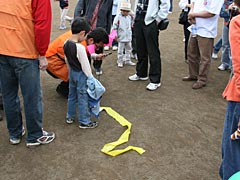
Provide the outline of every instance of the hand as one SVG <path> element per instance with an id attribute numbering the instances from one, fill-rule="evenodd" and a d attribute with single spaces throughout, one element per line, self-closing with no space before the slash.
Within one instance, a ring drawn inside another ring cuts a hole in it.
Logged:
<path id="1" fill-rule="evenodd" d="M 188 16 L 188 20 L 190 24 L 196 24 L 196 22 L 195 17 L 193 13 L 189 12 Z"/>
<path id="2" fill-rule="evenodd" d="M 187 9 L 188 8 L 192 8 L 192 4 L 186 4 Z"/>
<path id="3" fill-rule="evenodd" d="M 39 58 L 39 66 L 40 70 L 44 71 L 45 70 L 47 69 L 48 63 L 48 62 L 45 56 L 39 56 L 38 60 Z"/>
<path id="4" fill-rule="evenodd" d="M 236 4 L 233 3 L 229 5 L 228 8 L 229 10 L 233 9 L 231 8 Z"/>
<path id="5" fill-rule="evenodd" d="M 106 55 L 101 53 L 102 54 L 97 54 L 96 59 L 97 60 L 102 60 L 105 56 L 106 58 Z"/>
<path id="6" fill-rule="evenodd" d="M 113 39 L 117 42 L 119 41 L 119 38 L 117 36 Z"/>

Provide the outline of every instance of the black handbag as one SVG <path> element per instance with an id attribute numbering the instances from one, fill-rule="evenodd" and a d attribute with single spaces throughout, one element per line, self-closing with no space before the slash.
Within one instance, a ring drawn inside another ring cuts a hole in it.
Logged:
<path id="1" fill-rule="evenodd" d="M 183 25 L 187 23 L 188 21 L 188 14 L 190 10 L 190 8 L 188 8 L 188 11 L 184 11 L 184 8 L 180 14 L 178 19 L 179 19 L 178 23 Z M 190 0 L 188 0 L 188 4 L 190 4 Z"/>
<path id="2" fill-rule="evenodd" d="M 159 30 L 163 30 L 167 29 L 169 22 L 170 21 L 166 18 L 162 20 L 161 20 L 159 24 L 158 23 L 158 28 Z"/>
<path id="3" fill-rule="evenodd" d="M 183 25 L 187 23 L 188 21 L 188 11 L 185 11 L 183 9 L 179 16 L 179 20 L 178 23 Z"/>

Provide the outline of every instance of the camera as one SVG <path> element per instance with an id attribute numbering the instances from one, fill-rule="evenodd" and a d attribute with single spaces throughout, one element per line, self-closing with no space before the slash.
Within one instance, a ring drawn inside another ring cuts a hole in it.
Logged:
<path id="1" fill-rule="evenodd" d="M 111 53 L 113 52 L 109 52 L 104 55 L 106 56 L 113 54 Z"/>
<path id="2" fill-rule="evenodd" d="M 232 6 L 232 8 L 230 10 L 230 19 L 235 16 L 239 15 L 239 11 L 238 7 L 234 6 Z"/>

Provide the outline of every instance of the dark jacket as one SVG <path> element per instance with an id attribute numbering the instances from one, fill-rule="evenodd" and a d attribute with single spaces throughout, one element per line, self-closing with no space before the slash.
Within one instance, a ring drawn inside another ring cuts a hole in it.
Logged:
<path id="1" fill-rule="evenodd" d="M 97 22 L 96 27 L 100 27 L 104 28 L 107 32 L 109 35 L 110 33 L 112 22 L 112 10 L 113 0 L 103 0 L 103 2 L 98 12 Z M 74 17 L 74 18 L 79 16 L 84 17 L 86 17 L 88 21 L 90 21 L 92 17 L 94 11 L 98 0 L 79 0 L 75 8 Z"/>

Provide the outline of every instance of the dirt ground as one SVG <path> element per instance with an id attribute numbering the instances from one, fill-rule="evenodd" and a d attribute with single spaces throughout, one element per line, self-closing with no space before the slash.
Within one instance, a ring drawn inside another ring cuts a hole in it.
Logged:
<path id="1" fill-rule="evenodd" d="M 103 154 L 100 150 L 107 143 L 117 140 L 125 129 L 113 119 L 104 112 L 100 115 L 99 125 L 96 129 L 88 130 L 79 129 L 77 122 L 71 125 L 65 124 L 65 117 L 67 100 L 58 95 L 55 90 L 59 80 L 54 79 L 45 72 L 42 73 L 42 84 L 44 96 L 44 129 L 56 132 L 56 139 L 53 143 L 32 149 L 26 148 L 24 139 L 18 146 L 9 145 L 5 119 L 0 124 L 0 180 L 36 180 L 40 179 L 55 180 L 170 180 L 214 180 L 219 179 L 218 170 L 221 159 L 221 144 L 222 130 L 225 113 L 226 102 L 221 95 L 228 81 L 229 72 L 219 72 L 216 67 L 220 64 L 220 59 L 213 61 L 209 78 L 209 82 L 205 88 L 198 90 L 191 90 L 192 82 L 184 82 L 180 79 L 188 73 L 188 67 L 183 58 L 183 27 L 176 22 L 180 11 L 176 0 L 173 13 L 169 15 L 170 23 L 168 30 L 160 33 L 160 45 L 162 61 L 162 86 L 156 91 L 150 92 L 145 89 L 148 82 L 130 82 L 127 77 L 135 72 L 135 67 L 126 66 L 121 69 L 116 66 L 116 51 L 104 61 L 103 66 L 104 74 L 99 78 L 107 90 L 101 102 L 102 106 L 111 107 L 132 123 L 132 129 L 129 142 L 117 148 L 124 148 L 130 145 L 136 146 L 146 149 L 145 153 L 140 155 L 133 151 L 114 157 Z M 52 40 L 65 31 L 58 30 L 59 18 L 58 2 L 52 2 L 53 14 Z M 70 15 L 72 15 L 76 1 L 70 0 Z M 221 34 L 221 21 L 219 21 L 219 34 Z"/>

